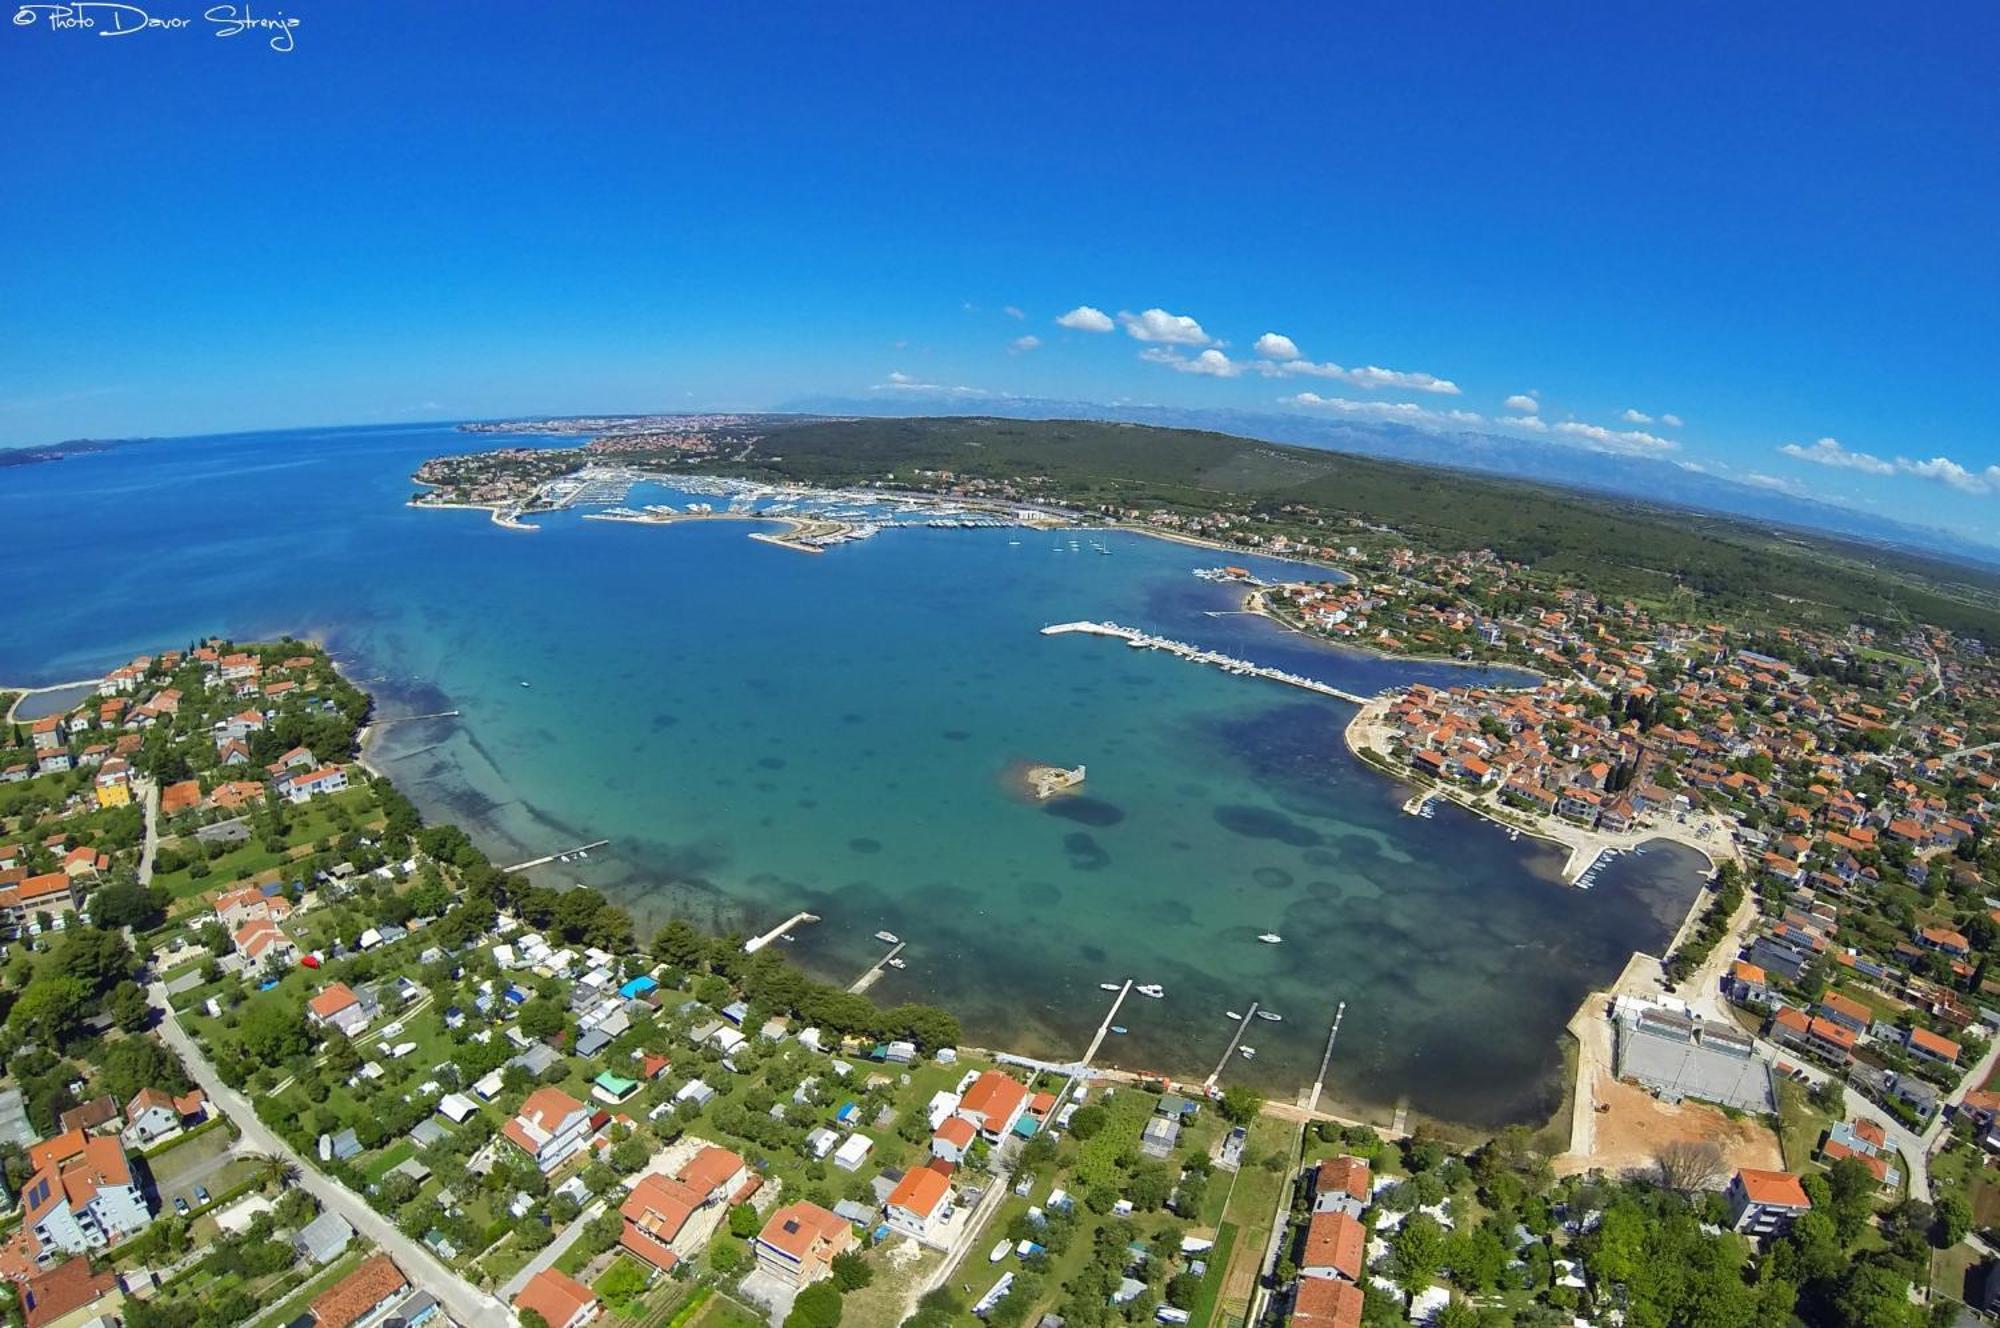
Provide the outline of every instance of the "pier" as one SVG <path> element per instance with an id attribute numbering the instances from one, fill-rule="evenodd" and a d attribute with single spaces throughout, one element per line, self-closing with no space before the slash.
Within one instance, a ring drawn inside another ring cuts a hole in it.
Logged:
<path id="1" fill-rule="evenodd" d="M 1416 816 L 1421 816 L 1426 806 L 1433 800 L 1439 797 L 1439 791 L 1433 788 L 1427 788 L 1420 791 L 1405 802 L 1401 810 L 1406 814 Z"/>
<path id="2" fill-rule="evenodd" d="M 1107 1014 L 1099 1026 L 1083 1057 L 1079 1063 L 1079 1067 L 1087 1067 L 1094 1059 L 1116 1018 L 1119 1011 L 1134 985 L 1133 979 L 1128 978 L 1113 1001 Z"/>
<path id="3" fill-rule="evenodd" d="M 1259 665 L 1185 643 L 1155 636 L 1113 623 L 1083 621 L 1050 625 L 1041 629 L 1042 635 L 1084 634 L 1122 639 L 1132 648 L 1159 650 L 1187 660 L 1220 668 L 1229 673 L 1267 679 L 1360 705 L 1371 699 L 1315 679 L 1277 669 Z"/>
<path id="4" fill-rule="evenodd" d="M 527 870 L 608 845 L 609 839 L 600 839 L 572 848 L 552 853 L 507 867 L 502 870 L 510 873 Z"/>
<path id="5" fill-rule="evenodd" d="M 854 994 L 863 993 L 873 986 L 888 969 L 891 961 L 900 955 L 909 943 L 900 941 L 872 965 L 847 988 L 848 992 Z"/>
<path id="6" fill-rule="evenodd" d="M 1316 1111 L 1323 1088 L 1335 1042 L 1344 1016 L 1345 1002 L 1341 1001 L 1338 1005 L 1330 1030 L 1322 1060 L 1317 1076 L 1305 1105 L 1308 1111 Z"/>
<path id="7" fill-rule="evenodd" d="M 1251 1022 L 1256 1016 L 1260 1003 L 1253 1000 L 1238 1025 L 1236 1030 L 1215 1069 L 1204 1082 L 1205 1090 L 1212 1095 L 1223 1072 L 1229 1064 L 1231 1056 L 1235 1054 Z"/>
<path id="8" fill-rule="evenodd" d="M 745 942 L 743 947 L 745 953 L 754 953 L 781 938 L 795 927 L 804 924 L 816 923 L 820 921 L 819 916 L 801 910 L 774 928 Z"/>

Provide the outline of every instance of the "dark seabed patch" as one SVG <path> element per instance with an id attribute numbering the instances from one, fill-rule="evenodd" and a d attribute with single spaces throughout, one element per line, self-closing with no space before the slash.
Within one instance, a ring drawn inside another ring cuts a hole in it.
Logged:
<path id="1" fill-rule="evenodd" d="M 1077 870 L 1095 871 L 1110 863 L 1110 855 L 1097 842 L 1093 836 L 1086 832 L 1074 832 L 1064 837 L 1064 849 L 1070 859 L 1070 865 Z"/>
<path id="2" fill-rule="evenodd" d="M 848 846 L 854 853 L 871 854 L 880 852 L 883 846 L 880 841 L 867 837 L 855 837 L 848 840 Z"/>
<path id="3" fill-rule="evenodd" d="M 968 731 L 956 729 L 944 731 L 942 735 L 945 739 L 956 742 L 963 742 L 969 740 L 972 735 Z"/>
<path id="4" fill-rule="evenodd" d="M 680 722 L 677 716 L 671 714 L 661 713 L 653 716 L 649 726 L 653 731 L 658 732 L 673 727 Z"/>
<path id="5" fill-rule="evenodd" d="M 1088 796 L 1056 798 L 1044 805 L 1044 811 L 1049 815 L 1097 828 L 1109 827 L 1125 820 L 1125 812 L 1115 804 Z"/>
<path id="6" fill-rule="evenodd" d="M 1337 867 L 1342 864 L 1339 855 L 1327 849 L 1321 848 L 1312 848 L 1304 851 L 1300 856 L 1307 864 L 1318 867 Z"/>
<path id="7" fill-rule="evenodd" d="M 1216 822 L 1226 829 L 1249 838 L 1274 840 L 1298 847 L 1319 845 L 1323 840 L 1319 833 L 1278 812 L 1261 808 L 1239 805 L 1216 806 L 1213 814 Z"/>
<path id="8" fill-rule="evenodd" d="M 1286 870 L 1273 866 L 1263 866 L 1252 870 L 1252 879 L 1261 886 L 1272 889 L 1283 889 L 1291 887 L 1295 882 L 1294 876 Z"/>
<path id="9" fill-rule="evenodd" d="M 756 765 L 765 770 L 775 771 L 783 769 L 787 764 L 784 759 L 775 757 L 760 758 Z"/>
<path id="10" fill-rule="evenodd" d="M 1048 881 L 1030 880 L 1022 883 L 1019 889 L 1020 896 L 1025 903 L 1038 906 L 1048 906 L 1058 904 L 1063 896 L 1060 888 Z"/>
<path id="11" fill-rule="evenodd" d="M 1084 960 L 1094 965 L 1104 962 L 1107 957 L 1107 952 L 1099 946 L 1089 944 L 1079 945 L 1079 953 Z"/>

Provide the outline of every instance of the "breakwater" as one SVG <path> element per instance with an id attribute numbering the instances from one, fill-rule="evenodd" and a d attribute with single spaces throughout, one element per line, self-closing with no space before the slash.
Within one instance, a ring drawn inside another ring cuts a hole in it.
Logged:
<path id="1" fill-rule="evenodd" d="M 1051 625 L 1040 629 L 1043 635 L 1087 634 L 1124 640 L 1129 647 L 1161 651 L 1187 660 L 1220 668 L 1229 673 L 1267 679 L 1357 704 L 1366 704 L 1371 698 L 1301 675 L 1270 667 L 1257 665 L 1248 661 L 1109 622 L 1078 621 Z"/>

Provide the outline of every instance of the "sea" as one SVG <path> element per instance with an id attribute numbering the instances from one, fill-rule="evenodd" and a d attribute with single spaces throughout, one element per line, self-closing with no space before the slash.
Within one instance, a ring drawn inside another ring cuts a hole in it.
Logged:
<path id="1" fill-rule="evenodd" d="M 870 994 L 949 1006 L 975 1044 L 1065 1061 L 1080 1056 L 1108 1011 L 1107 983 L 1158 983 L 1161 998 L 1127 997 L 1097 1064 L 1247 1085 L 1288 1100 L 1326 1069 L 1322 1104 L 1385 1120 L 1396 1112 L 1483 1127 L 1546 1120 L 1562 1101 L 1562 1030 L 1584 995 L 1668 939 L 1701 889 L 1702 857 L 1663 843 L 1607 863 L 1588 892 L 1560 884 L 1561 852 L 1444 806 L 1429 819 L 1402 813 L 1409 791 L 1354 759 L 1341 740 L 1349 703 L 1091 636 L 1042 636 L 1049 623 L 1106 618 L 1367 693 L 1410 681 L 1520 683 L 1510 672 L 1385 658 L 1315 642 L 1241 610 L 1242 590 L 1192 575 L 1226 561 L 1265 575 L 1298 575 L 1297 567 L 1131 533 L 899 528 L 815 556 L 749 539 L 741 521 L 623 524 L 565 510 L 510 531 L 479 512 L 411 508 L 412 473 L 426 457 L 513 442 L 428 425 L 251 433 L 131 444 L 58 462 L 0 468 L 7 629 L 0 633 L 0 683 L 52 685 L 207 636 L 316 638 L 379 700 L 371 758 L 434 819 L 462 823 L 503 866 L 605 839 L 588 857 L 535 869 L 541 883 L 594 885 L 650 927 L 679 916 L 712 931 L 755 934 L 802 910 L 821 918 L 777 944 L 816 977 L 847 984 L 882 956 L 885 929 L 908 945 Z M 1007 777 L 1025 761 L 1088 767 L 1079 795 L 1034 804 Z M 1251 1001 L 1283 1018 L 1252 1021 L 1242 1040 L 1255 1057 L 1225 1054 Z M 627 502 L 677 502 L 675 492 L 648 485 Z"/>

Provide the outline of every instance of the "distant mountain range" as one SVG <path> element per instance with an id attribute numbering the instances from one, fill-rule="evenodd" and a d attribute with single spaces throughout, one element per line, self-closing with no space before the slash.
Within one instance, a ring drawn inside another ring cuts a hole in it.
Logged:
<path id="1" fill-rule="evenodd" d="M 1336 421 L 1286 413 L 1020 398 L 969 398 L 911 393 L 890 399 L 822 397 L 795 399 L 776 408 L 780 412 L 888 417 L 980 415 L 1025 419 L 1082 419 L 1198 429 L 1443 468 L 1490 474 L 1766 522 L 1815 533 L 1832 534 L 1991 569 L 2000 567 L 2000 550 L 1950 532 L 1902 522 L 1839 505 L 1752 486 L 1655 458 L 1618 456 L 1540 440 L 1472 431 L 1446 432 L 1390 423 Z"/>

